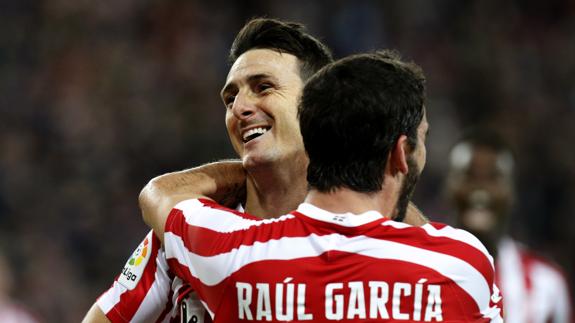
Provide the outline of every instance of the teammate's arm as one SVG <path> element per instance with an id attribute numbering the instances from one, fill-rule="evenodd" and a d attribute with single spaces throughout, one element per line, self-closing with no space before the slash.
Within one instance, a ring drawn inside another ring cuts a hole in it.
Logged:
<path id="1" fill-rule="evenodd" d="M 164 226 L 169 213 L 176 204 L 187 199 L 208 198 L 219 202 L 224 205 L 230 205 L 245 196 L 245 186 L 246 174 L 240 161 L 221 161 L 182 171 L 166 174 L 152 179 L 141 192 L 139 198 L 140 206 L 144 220 L 153 230 L 163 243 Z"/>
<path id="2" fill-rule="evenodd" d="M 429 221 L 425 215 L 416 207 L 414 203 L 410 201 L 408 205 L 408 207 L 406 211 L 406 215 L 403 221 L 405 223 L 415 226 L 420 226 L 424 225 L 429 222 Z"/>
<path id="3" fill-rule="evenodd" d="M 98 303 L 94 303 L 86 315 L 82 322 L 83 323 L 111 323 L 111 321 L 107 318 L 103 312 L 97 304 Z"/>

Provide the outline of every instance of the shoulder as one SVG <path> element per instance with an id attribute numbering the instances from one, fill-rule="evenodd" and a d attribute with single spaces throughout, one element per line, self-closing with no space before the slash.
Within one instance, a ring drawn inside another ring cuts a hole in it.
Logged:
<path id="1" fill-rule="evenodd" d="M 182 227 L 192 227 L 209 229 L 215 232 L 227 233 L 261 227 L 277 226 L 286 220 L 296 218 L 291 214 L 287 214 L 277 218 L 267 219 L 262 219 L 254 216 L 247 213 L 225 207 L 209 199 L 192 199 L 183 201 L 177 204 L 172 211 L 168 220 L 166 228 L 170 231 L 175 228 Z"/>
<path id="2" fill-rule="evenodd" d="M 383 225 L 390 226 L 399 231 L 394 235 L 401 243 L 429 251 L 438 256 L 433 259 L 446 256 L 446 260 L 462 265 L 458 267 L 460 270 L 480 272 L 484 276 L 487 281 L 492 282 L 494 275 L 494 265 L 493 258 L 482 243 L 473 235 L 465 230 L 457 229 L 445 224 L 436 222 L 431 222 L 419 227 L 414 227 L 404 223 L 400 223 L 393 221 L 387 221 Z"/>
<path id="3" fill-rule="evenodd" d="M 479 239 L 469 232 L 462 229 L 458 229 L 446 224 L 438 222 L 429 222 L 429 223 L 421 227 L 427 234 L 433 237 L 440 238 L 448 239 L 454 243 L 467 245 L 474 248 L 478 250 L 482 253 L 491 258 L 491 256 L 484 245 Z"/>

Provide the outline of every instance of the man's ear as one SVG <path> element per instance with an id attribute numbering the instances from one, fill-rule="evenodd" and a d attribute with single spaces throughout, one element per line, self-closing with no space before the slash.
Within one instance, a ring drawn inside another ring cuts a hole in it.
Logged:
<path id="1" fill-rule="evenodd" d="M 407 155 L 409 152 L 407 138 L 405 135 L 401 135 L 396 142 L 394 147 L 390 155 L 390 165 L 393 172 L 400 172 L 404 174 L 404 175 L 408 173 L 409 169 L 407 161 Z"/>

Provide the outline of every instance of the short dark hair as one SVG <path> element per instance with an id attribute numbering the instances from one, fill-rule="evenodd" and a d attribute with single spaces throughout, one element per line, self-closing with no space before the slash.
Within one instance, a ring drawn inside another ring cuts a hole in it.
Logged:
<path id="1" fill-rule="evenodd" d="M 337 188 L 344 187 L 360 192 L 375 192 L 381 190 L 388 155 L 400 135 L 407 135 L 410 149 L 414 150 L 417 142 L 417 129 L 424 116 L 425 78 L 421 69 L 413 63 L 403 62 L 396 51 L 380 51 L 375 53 L 354 55 L 340 60 L 325 67 L 311 78 L 304 87 L 299 109 L 300 127 L 305 147 L 310 160 L 307 177 L 310 187 L 323 192 L 333 191 Z"/>
<path id="2" fill-rule="evenodd" d="M 332 62 L 333 58 L 329 49 L 317 39 L 306 32 L 305 27 L 301 24 L 290 22 L 284 22 L 279 20 L 267 18 L 256 18 L 249 21 L 240 31 L 236 37 L 232 45 L 229 56 L 229 60 L 232 64 L 244 53 L 253 49 L 268 49 L 277 51 L 281 53 L 287 53 L 296 56 L 300 62 L 300 77 L 305 81 L 324 66 Z"/>

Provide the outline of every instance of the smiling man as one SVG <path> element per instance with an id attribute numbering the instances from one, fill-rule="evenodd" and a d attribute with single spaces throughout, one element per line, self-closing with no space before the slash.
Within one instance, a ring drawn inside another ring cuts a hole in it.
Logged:
<path id="1" fill-rule="evenodd" d="M 304 198 L 307 187 L 305 176 L 307 162 L 297 119 L 297 104 L 304 81 L 323 66 L 332 61 L 331 53 L 322 43 L 307 33 L 302 25 L 270 19 L 253 19 L 247 23 L 237 35 L 230 51 L 231 68 L 222 91 L 222 98 L 226 106 L 226 124 L 232 145 L 242 160 L 248 175 L 243 184 L 223 194 L 221 202 L 241 202 L 246 211 L 256 216 L 265 217 L 282 214 L 296 207 Z M 184 283 L 169 270 L 159 241 L 151 231 L 128 261 L 111 288 L 103 294 L 89 311 L 83 322 L 161 322 L 184 321 L 202 322 L 209 320 L 202 305 L 189 285 Z M 191 188 L 197 189 L 188 170 L 161 176 L 152 181 L 150 186 L 162 191 L 166 198 L 178 200 L 186 197 Z"/>

